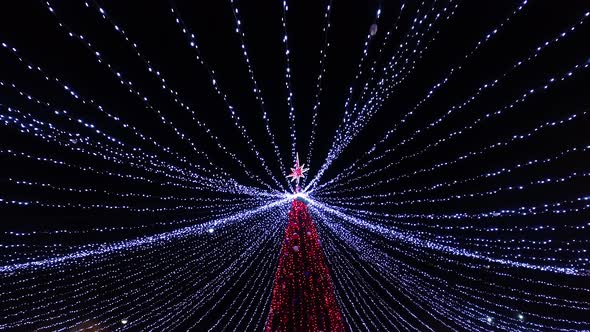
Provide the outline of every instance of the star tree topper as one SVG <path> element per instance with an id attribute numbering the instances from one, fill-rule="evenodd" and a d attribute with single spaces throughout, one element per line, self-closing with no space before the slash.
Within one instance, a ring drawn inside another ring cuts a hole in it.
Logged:
<path id="1" fill-rule="evenodd" d="M 291 170 L 291 174 L 286 177 L 292 177 L 291 181 L 297 181 L 297 184 L 299 184 L 300 178 L 305 177 L 304 173 L 308 171 L 310 169 L 306 169 L 304 164 L 300 166 L 298 154 L 297 152 L 296 157 L 296 162 L 293 169 L 292 167 Z"/>

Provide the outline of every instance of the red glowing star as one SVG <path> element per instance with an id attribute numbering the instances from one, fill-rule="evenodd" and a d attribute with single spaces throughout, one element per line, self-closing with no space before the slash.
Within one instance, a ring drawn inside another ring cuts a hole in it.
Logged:
<path id="1" fill-rule="evenodd" d="M 292 177 L 291 181 L 295 181 L 296 180 L 298 184 L 299 183 L 299 179 L 305 176 L 304 173 L 310 169 L 306 169 L 304 164 L 300 166 L 298 155 L 297 153 L 296 158 L 296 162 L 293 169 L 292 167 L 291 170 L 291 174 L 286 177 Z"/>

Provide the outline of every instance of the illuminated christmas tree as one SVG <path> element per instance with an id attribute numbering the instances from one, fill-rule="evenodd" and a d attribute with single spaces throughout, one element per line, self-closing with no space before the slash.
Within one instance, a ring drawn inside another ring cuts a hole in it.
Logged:
<path id="1" fill-rule="evenodd" d="M 310 215 L 304 198 L 299 197 L 293 201 L 288 220 L 273 289 L 271 307 L 265 331 L 344 331 L 345 327 L 343 319 L 335 297 L 328 267 L 323 253 L 315 226 Z M 296 163 L 291 175 L 293 181 L 297 181 L 297 191 L 299 191 L 299 179 L 304 176 L 305 170 L 297 158 Z"/>

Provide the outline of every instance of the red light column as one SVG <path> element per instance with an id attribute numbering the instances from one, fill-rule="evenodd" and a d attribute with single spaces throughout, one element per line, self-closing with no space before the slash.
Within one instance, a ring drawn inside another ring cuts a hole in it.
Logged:
<path id="1" fill-rule="evenodd" d="M 294 200 L 288 217 L 289 221 L 285 233 L 285 239 L 282 246 L 273 289 L 271 306 L 266 326 L 265 331 L 324 331 L 345 331 L 345 325 L 335 297 L 334 291 L 325 257 L 321 248 L 318 235 L 305 203 L 300 200 Z"/>

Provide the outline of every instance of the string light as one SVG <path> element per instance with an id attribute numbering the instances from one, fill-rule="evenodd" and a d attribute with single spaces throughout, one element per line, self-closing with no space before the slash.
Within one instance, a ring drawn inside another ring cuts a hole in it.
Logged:
<path id="1" fill-rule="evenodd" d="M 287 106 L 289 110 L 289 130 L 291 141 L 291 156 L 294 158 L 298 147 L 296 145 L 297 141 L 295 109 L 294 104 L 294 95 L 291 86 L 291 78 L 290 55 L 289 45 L 288 40 L 287 19 L 288 7 L 287 0 L 282 0 L 282 14 L 281 19 L 283 36 L 282 41 L 284 45 L 285 61 L 285 85 L 287 93 Z"/>
<path id="2" fill-rule="evenodd" d="M 329 0 L 324 15 L 325 24 L 322 30 L 324 42 L 322 49 L 320 51 L 320 70 L 317 79 L 316 88 L 315 86 L 316 92 L 314 98 L 312 122 L 312 126 L 311 133 L 309 137 L 309 152 L 307 155 L 307 160 L 306 164 L 310 165 L 312 159 L 318 123 L 318 119 L 319 109 L 321 105 L 320 96 L 322 92 L 322 81 L 325 75 L 326 61 L 328 50 L 330 45 L 328 35 L 331 25 L 330 16 L 332 5 L 332 0 Z"/>
<path id="3" fill-rule="evenodd" d="M 239 15 L 239 11 L 237 6 L 234 2 L 234 0 L 229 0 L 232 7 L 236 33 L 239 35 L 243 52 L 242 54 L 247 65 L 250 78 L 253 85 L 253 90 L 257 100 L 259 103 L 262 111 L 262 115 L 265 125 L 265 129 L 278 161 L 281 170 L 285 169 L 282 157 L 274 135 L 270 127 L 270 122 L 268 114 L 265 107 L 264 100 L 261 89 L 255 77 L 250 58 L 247 49 L 245 41 L 245 34 L 241 28 L 241 22 L 243 22 Z"/>

